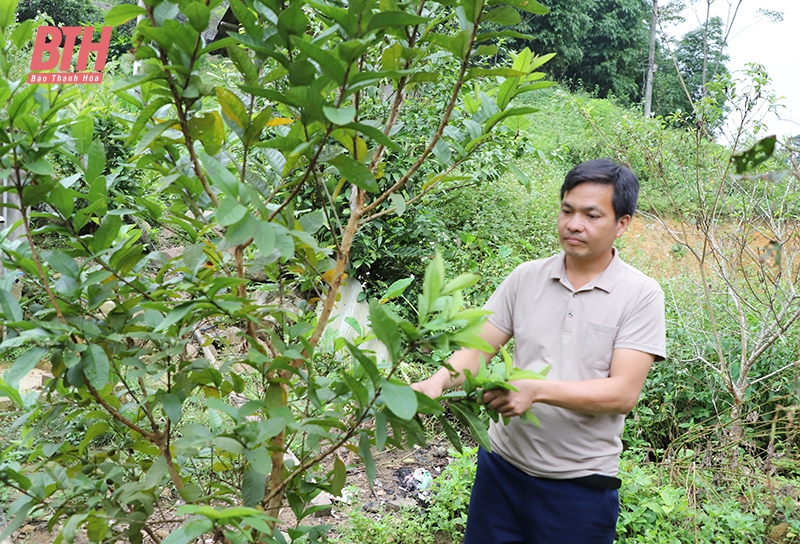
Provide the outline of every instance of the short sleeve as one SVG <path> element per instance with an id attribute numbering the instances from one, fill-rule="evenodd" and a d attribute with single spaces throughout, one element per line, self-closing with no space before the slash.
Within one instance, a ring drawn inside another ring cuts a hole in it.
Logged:
<path id="1" fill-rule="evenodd" d="M 518 292 L 520 273 L 520 268 L 518 267 L 504 280 L 491 296 L 483 308 L 493 312 L 488 318 L 489 322 L 505 333 L 510 335 L 514 335 L 514 308 Z"/>
<path id="2" fill-rule="evenodd" d="M 621 324 L 614 344 L 614 348 L 632 349 L 655 355 L 655 361 L 663 361 L 666 356 L 666 333 L 664 295 L 660 287 L 652 280 L 644 283 L 642 289 Z"/>

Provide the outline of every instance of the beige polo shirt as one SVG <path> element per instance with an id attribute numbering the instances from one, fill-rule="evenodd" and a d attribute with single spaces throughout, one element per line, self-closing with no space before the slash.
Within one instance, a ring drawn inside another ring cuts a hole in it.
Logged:
<path id="1" fill-rule="evenodd" d="M 608 377 L 613 349 L 619 348 L 633 349 L 656 355 L 656 362 L 665 358 L 665 317 L 663 292 L 656 282 L 623 262 L 614 250 L 612 261 L 602 274 L 576 291 L 567 279 L 564 253 L 550 258 L 525 263 L 516 268 L 497 289 L 485 306 L 494 313 L 488 317 L 492 324 L 515 337 L 514 364 L 523 369 L 539 370 L 546 365 L 552 365 L 546 379 L 576 381 Z M 617 414 L 592 415 L 535 402 L 531 409 L 541 422 L 540 428 L 514 417 L 508 425 L 492 423 L 489 433 L 493 450 L 526 473 L 540 477 L 563 479 L 598 474 L 615 475 L 617 471 L 625 416 Z"/>

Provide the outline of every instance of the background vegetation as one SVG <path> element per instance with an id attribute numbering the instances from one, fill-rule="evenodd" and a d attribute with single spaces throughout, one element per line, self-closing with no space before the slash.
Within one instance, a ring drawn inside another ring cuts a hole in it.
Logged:
<path id="1" fill-rule="evenodd" d="M 231 3 L 243 30 L 216 43 L 228 57 L 211 56 L 212 14 L 220 18 L 224 4 L 189 2 L 118 6 L 105 19 L 114 25 L 145 16 L 98 87 L 44 87 L 17 83 L 25 76 L 37 9 L 62 18 L 48 2 L 21 2 L 18 14 L 0 9 L 2 172 L 9 195 L 20 197 L 25 218 L 2 233 L 3 265 L 25 273 L 22 298 L 13 297 L 13 274 L 6 272 L 0 295 L 5 328 L 3 391 L 16 405 L 0 419 L 0 507 L 9 515 L 9 534 L 31 517 L 46 517 L 67 543 L 81 530 L 92 542 L 191 542 L 204 533 L 219 542 L 457 542 L 463 530 L 475 452 L 466 447 L 436 481 L 424 516 L 414 509 L 373 518 L 358 511 L 334 531 L 302 523 L 315 510 L 310 501 L 323 490 L 338 496 L 348 483 L 347 451 L 373 476 L 375 457 L 385 447 L 408 448 L 444 433 L 456 448 L 485 440 L 485 417 L 469 402 L 444 408 L 413 394 L 402 381 L 428 375 L 459 345 L 473 345 L 479 307 L 515 265 L 559 250 L 553 227 L 560 182 L 574 163 L 603 156 L 628 163 L 644 186 L 637 222 L 664 235 L 668 245 L 649 245 L 633 232 L 619 244 L 624 259 L 661 281 L 668 301 L 668 360 L 655 366 L 626 430 L 618 542 L 800 542 L 796 448 L 798 392 L 798 172 L 796 143 L 763 138 L 759 112 L 774 105 L 767 76 L 757 68 L 734 76 L 725 69 L 725 28 L 715 21 L 658 51 L 682 70 L 655 78 L 655 119 L 645 119 L 639 110 L 647 56 L 648 2 L 613 2 L 550 2 L 551 14 L 534 2 L 413 4 Z M 363 282 L 371 323 L 360 323 L 358 339 L 321 338 L 345 274 Z M 40 396 L 17 393 L 18 379 L 39 362 L 48 363 L 55 377 Z M 237 338 L 211 357 L 206 328 L 232 328 Z M 94 22 L 90 3 L 60 4 L 72 10 L 62 24 Z M 377 359 L 362 342 L 372 335 L 388 346 L 388 361 Z M 298 523 L 278 525 L 274 516 L 280 504 L 289 505 Z M 551 87 L 543 71 L 562 83 Z"/>

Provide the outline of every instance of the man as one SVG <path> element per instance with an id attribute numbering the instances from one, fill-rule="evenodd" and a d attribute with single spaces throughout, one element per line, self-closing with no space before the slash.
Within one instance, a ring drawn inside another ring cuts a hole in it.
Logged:
<path id="1" fill-rule="evenodd" d="M 492 354 L 462 348 L 449 361 L 455 373 L 442 368 L 428 379 L 411 386 L 435 399 L 446 389 L 464 383 L 464 368 L 476 373 L 482 357 L 487 361 L 513 336 L 516 341 L 514 362 L 519 368 L 537 370 L 551 364 L 547 379 L 514 381 L 517 392 L 499 389 L 486 392 L 482 400 L 489 407 L 512 420 L 505 426 L 502 421 L 489 427 L 493 452 L 479 451 L 478 469 L 469 508 L 465 544 L 605 544 L 613 542 L 619 506 L 617 474 L 625 414 L 635 405 L 652 362 L 665 358 L 665 325 L 663 293 L 657 283 L 621 261 L 612 243 L 626 231 L 636 208 L 639 186 L 636 176 L 629 169 L 602 158 L 577 165 L 567 175 L 561 189 L 561 208 L 558 218 L 558 232 L 563 254 L 523 264 L 514 270 L 485 304 L 492 312 L 480 335 L 495 349 Z M 539 418 L 540 428 L 517 417 L 530 409 Z"/>

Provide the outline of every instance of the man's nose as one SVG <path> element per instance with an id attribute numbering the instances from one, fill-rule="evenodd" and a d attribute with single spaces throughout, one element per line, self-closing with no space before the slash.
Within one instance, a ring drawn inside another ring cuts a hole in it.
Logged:
<path id="1" fill-rule="evenodd" d="M 578 214 L 573 214 L 569 219 L 566 225 L 567 229 L 571 231 L 579 231 L 583 230 L 583 223 Z"/>

